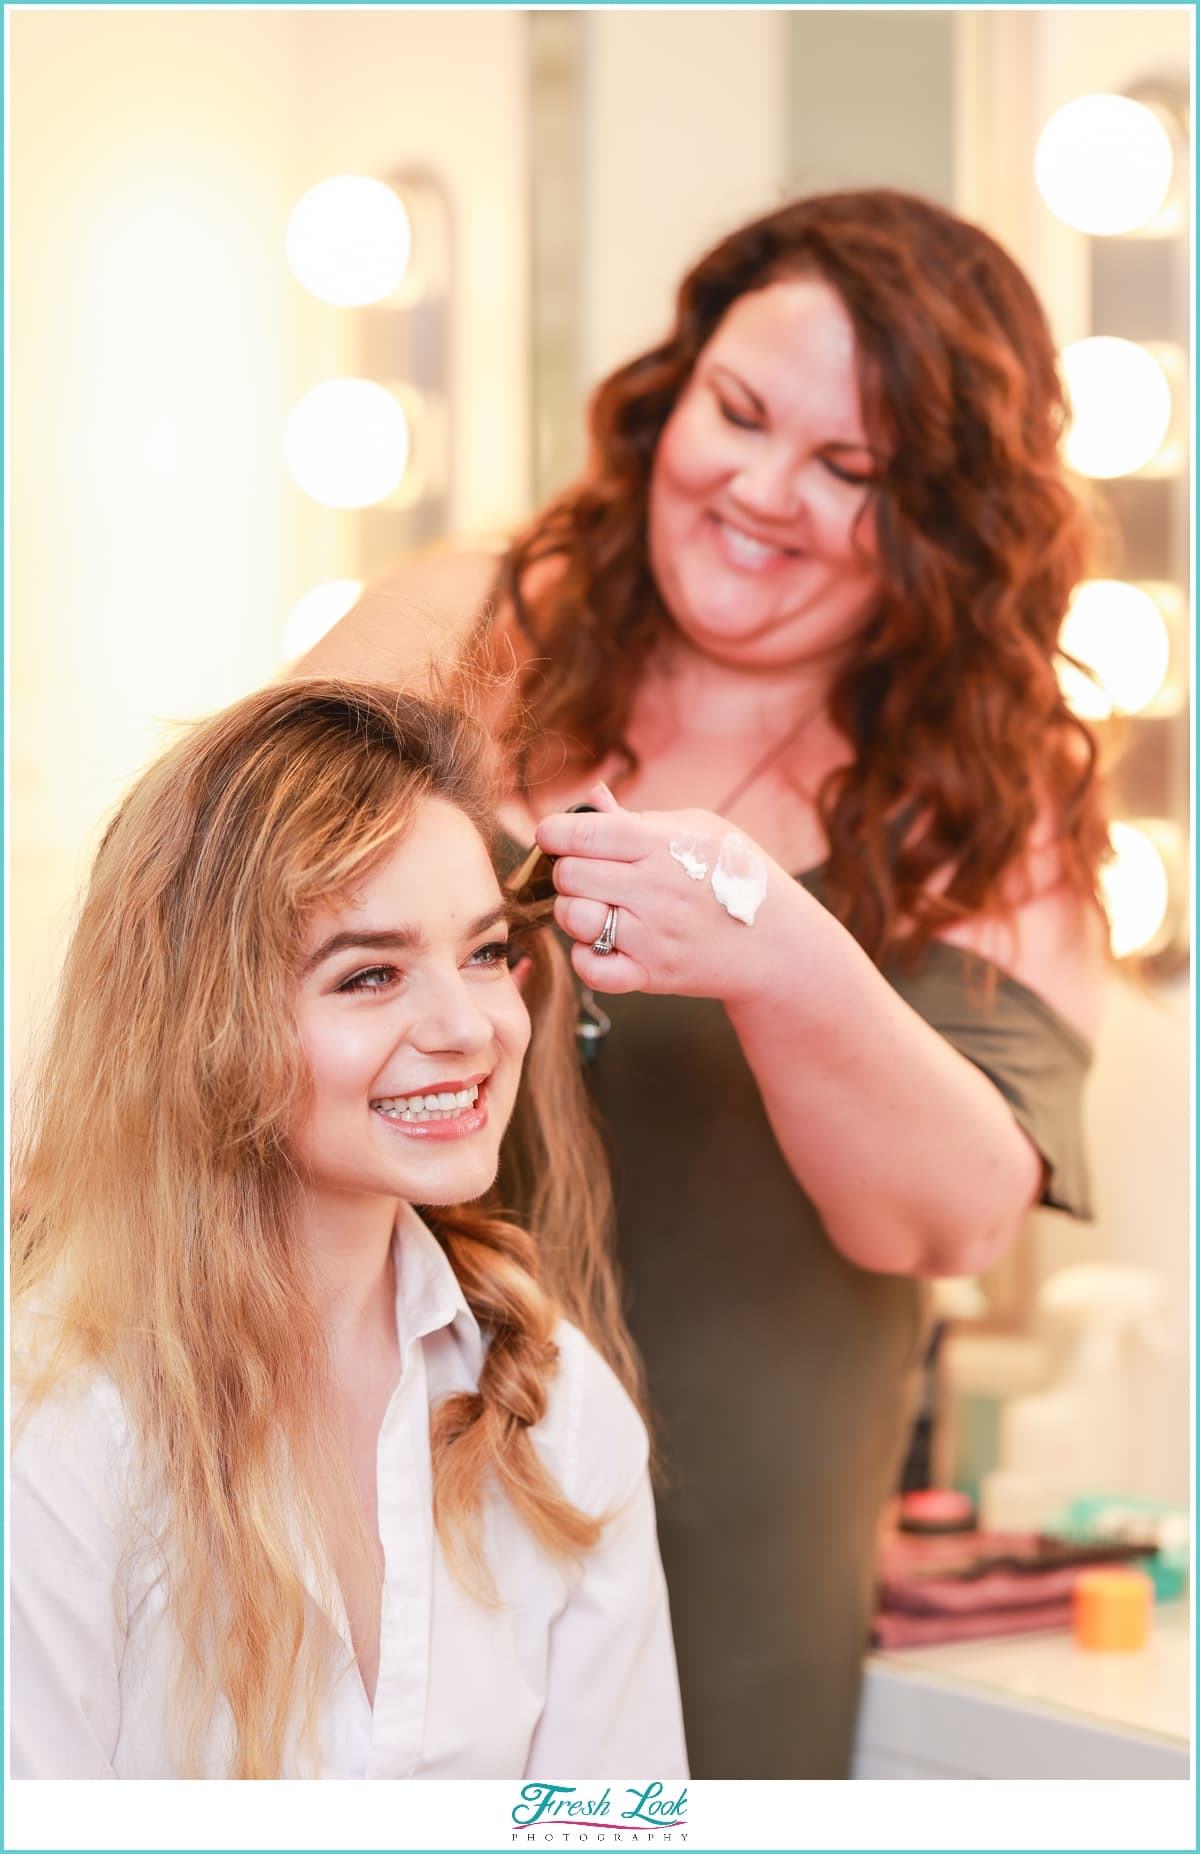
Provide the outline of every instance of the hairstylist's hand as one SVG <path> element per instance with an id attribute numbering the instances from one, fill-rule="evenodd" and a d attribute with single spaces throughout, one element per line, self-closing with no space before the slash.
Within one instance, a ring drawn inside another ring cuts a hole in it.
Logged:
<path id="1" fill-rule="evenodd" d="M 586 795 L 594 813 L 555 813 L 543 819 L 536 832 L 540 847 L 554 857 L 555 919 L 573 940 L 572 963 L 584 982 L 599 993 L 649 992 L 712 997 L 730 1003 L 755 997 L 766 978 L 768 925 L 777 925 L 781 912 L 796 907 L 797 887 L 775 863 L 723 819 L 699 810 L 637 813 L 623 809 L 602 783 Z M 615 951 L 597 955 L 592 946 L 602 936 L 611 906 L 615 908 Z"/>

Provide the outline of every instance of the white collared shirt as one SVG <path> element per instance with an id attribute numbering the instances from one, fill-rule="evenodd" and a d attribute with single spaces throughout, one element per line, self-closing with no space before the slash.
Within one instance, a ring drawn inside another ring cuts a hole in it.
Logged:
<path id="1" fill-rule="evenodd" d="M 618 1380 L 576 1328 L 564 1322 L 558 1328 L 559 1362 L 544 1417 L 531 1434 L 551 1474 L 572 1502 L 590 1514 L 612 1514 L 596 1547 L 577 1568 L 548 1557 L 496 1491 L 486 1499 L 484 1536 L 500 1602 L 490 1608 L 464 1590 L 446 1566 L 432 1526 L 429 1410 L 449 1392 L 476 1388 L 485 1344 L 442 1247 L 413 1212 L 404 1217 L 395 1250 L 401 1374 L 382 1421 L 377 1451 L 378 1524 L 385 1555 L 379 1669 L 373 1710 L 360 1680 L 341 1600 L 320 1612 L 345 1649 L 321 1725 L 319 1775 L 338 1778 L 675 1777 L 687 1775 L 675 1662 L 648 1475 L 646 1430 Z M 59 1389 L 30 1413 L 14 1448 L 10 1473 L 12 1777 L 161 1778 L 180 1774 L 168 1727 L 177 1636 L 166 1611 L 161 1565 L 147 1555 L 128 1489 L 137 1459 L 122 1404 L 110 1380 L 97 1378 L 83 1388 Z M 227 1774 L 229 1716 L 220 1708 L 209 1735 L 205 1775 Z M 312 1774 L 285 1761 L 284 1776 Z"/>

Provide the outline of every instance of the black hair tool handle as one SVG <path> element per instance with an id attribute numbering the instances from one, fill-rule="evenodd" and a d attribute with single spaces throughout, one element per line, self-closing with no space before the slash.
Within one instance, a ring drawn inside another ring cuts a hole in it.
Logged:
<path id="1" fill-rule="evenodd" d="M 552 867 L 556 858 L 542 851 L 536 842 L 515 869 L 505 878 L 504 887 L 518 901 L 530 900 L 543 901 L 552 898 L 553 886 L 549 880 Z M 581 813 L 596 812 L 599 808 L 585 802 L 566 807 L 568 813 Z"/>

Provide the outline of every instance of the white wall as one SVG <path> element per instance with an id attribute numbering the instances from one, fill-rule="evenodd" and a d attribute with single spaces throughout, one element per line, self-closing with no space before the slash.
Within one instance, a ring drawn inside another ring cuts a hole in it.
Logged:
<path id="1" fill-rule="evenodd" d="M 314 303 L 289 276 L 282 248 L 288 211 L 306 185 L 332 171 L 386 172 L 418 159 L 440 175 L 454 199 L 458 288 L 451 334 L 451 372 L 459 416 L 450 516 L 458 528 L 494 528 L 524 512 L 528 479 L 523 15 L 508 10 L 66 9 L 11 16 L 11 578 L 9 599 L 14 913 L 11 1036 L 15 1052 L 51 983 L 73 894 L 98 822 L 158 744 L 163 721 L 212 709 L 265 680 L 278 668 L 284 617 L 308 584 L 347 571 L 348 518 L 317 509 L 287 478 L 280 449 L 285 416 L 300 392 L 346 362 L 346 317 Z"/>
<path id="2" fill-rule="evenodd" d="M 584 154 L 581 199 L 583 325 L 581 347 L 583 380 L 589 387 L 616 365 L 662 338 L 670 324 L 676 287 L 685 269 L 714 241 L 741 220 L 774 207 L 785 197 L 786 13 L 758 9 L 600 9 L 585 14 Z"/>
<path id="3" fill-rule="evenodd" d="M 280 597 L 285 486 L 276 443 L 286 405 L 288 356 L 281 342 L 284 294 L 276 229 L 288 206 L 287 141 L 270 14 L 58 12 L 12 19 L 11 340 L 13 820 L 19 847 L 75 843 L 157 739 L 157 720 L 223 702 L 268 673 Z"/>
<path id="4" fill-rule="evenodd" d="M 271 673 L 283 593 L 282 544 L 288 499 L 277 453 L 289 373 L 277 228 L 289 205 L 285 93 L 277 81 L 280 32 L 271 15 L 70 11 L 14 15 L 10 43 L 10 742 L 14 903 L 11 1037 L 18 1052 L 31 1010 L 46 999 L 85 846 L 131 773 L 155 751 L 163 721 L 223 703 Z"/>
<path id="5" fill-rule="evenodd" d="M 1091 1088 L 1087 1121 L 1099 1209 L 1095 1255 L 1156 1271 L 1167 1284 L 1163 1351 L 1137 1350 L 1133 1357 L 1134 1432 L 1138 1439 L 1135 1492 L 1183 1503 L 1189 1496 L 1193 1455 L 1189 1363 L 1191 1325 L 1195 1307 L 1189 1165 L 1194 1123 L 1189 1053 L 1190 989 L 1185 984 L 1152 990 L 1117 981 L 1108 988 L 1105 1027 Z"/>

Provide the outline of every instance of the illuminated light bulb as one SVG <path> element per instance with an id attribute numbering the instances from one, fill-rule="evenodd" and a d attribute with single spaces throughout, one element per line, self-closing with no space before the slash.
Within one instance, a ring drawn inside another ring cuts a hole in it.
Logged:
<path id="1" fill-rule="evenodd" d="M 1074 594 L 1060 633 L 1059 649 L 1094 671 L 1096 682 L 1069 663 L 1060 663 L 1060 683 L 1070 707 L 1086 719 L 1104 719 L 1116 711 L 1130 715 L 1148 707 L 1158 695 L 1166 679 L 1170 658 L 1170 636 L 1164 616 L 1155 600 L 1139 586 L 1116 580 L 1096 580 L 1083 583 Z"/>
<path id="2" fill-rule="evenodd" d="M 1098 335 L 1073 342 L 1063 350 L 1062 364 L 1073 415 L 1065 446 L 1066 459 L 1072 468 L 1092 478 L 1112 478 L 1136 471 L 1151 461 L 1166 439 L 1172 418 L 1172 395 L 1167 375 L 1157 358 L 1143 345 L 1119 338 Z"/>
<path id="3" fill-rule="evenodd" d="M 291 270 L 306 289 L 321 300 L 339 306 L 362 306 L 385 298 L 399 286 L 405 274 L 411 253 L 412 237 L 410 218 L 397 192 L 380 181 L 359 175 L 343 175 L 321 181 L 302 196 L 290 215 L 286 236 L 286 251 Z"/>
<path id="4" fill-rule="evenodd" d="M 1174 160 L 1170 135 L 1161 118 L 1149 107 L 1128 97 L 1096 93 L 1069 101 L 1050 118 L 1040 135 L 1035 156 L 1035 177 L 1044 202 L 1059 219 L 1079 231 L 1100 236 L 1131 233 L 1153 220 L 1167 198 L 1173 175 Z"/>
<path id="5" fill-rule="evenodd" d="M 1059 659 L 1056 665 L 1058 681 L 1065 701 L 1074 714 L 1085 720 L 1100 721 L 1110 719 L 1113 713 L 1113 704 L 1105 688 L 1073 663 Z"/>
<path id="6" fill-rule="evenodd" d="M 1109 827 L 1114 859 L 1102 869 L 1100 879 L 1110 917 L 1110 941 L 1115 958 L 1125 958 L 1152 945 L 1167 915 L 1170 891 L 1168 872 L 1161 851 L 1146 830 L 1130 823 L 1117 821 Z"/>
<path id="7" fill-rule="evenodd" d="M 355 579 L 336 579 L 323 582 L 311 588 L 296 604 L 289 615 L 284 629 L 283 652 L 285 660 L 290 661 L 302 655 L 316 644 L 356 603 L 363 591 L 363 582 Z"/>
<path id="8" fill-rule="evenodd" d="M 323 382 L 306 393 L 290 413 L 285 432 L 285 455 L 288 467 L 298 484 L 316 501 L 338 509 L 359 508 L 388 498 L 401 481 L 408 460 L 410 444 L 408 420 L 396 397 L 379 383 L 357 379 L 341 379 Z"/>

